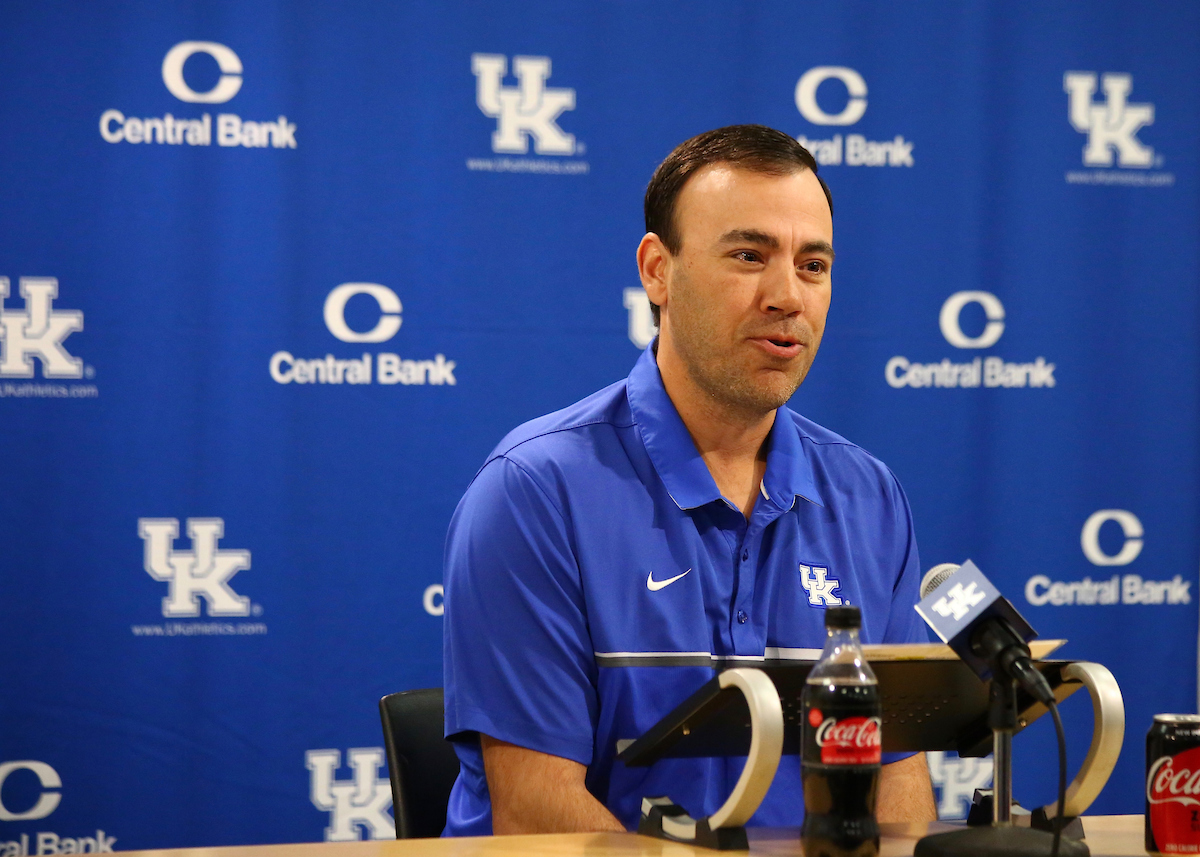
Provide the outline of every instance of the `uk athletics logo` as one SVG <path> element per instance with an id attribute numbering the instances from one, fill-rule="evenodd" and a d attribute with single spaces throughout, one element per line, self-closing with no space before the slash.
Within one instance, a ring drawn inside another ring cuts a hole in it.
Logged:
<path id="1" fill-rule="evenodd" d="M 1154 103 L 1129 101 L 1133 86 L 1133 76 L 1127 73 L 1080 71 L 1066 71 L 1063 77 L 1063 90 L 1068 95 L 1067 116 L 1070 125 L 1075 131 L 1088 136 L 1082 151 L 1082 164 L 1090 170 L 1069 170 L 1065 176 L 1067 183 L 1076 184 L 1167 187 L 1175 183 L 1175 175 L 1168 172 L 1150 172 L 1151 168 L 1162 166 L 1165 158 L 1138 138 L 1139 131 L 1155 123 L 1156 109 Z M 1103 101 L 1097 101 L 1098 90 L 1103 91 Z"/>
<path id="2" fill-rule="evenodd" d="M 932 782 L 938 797 L 938 817 L 943 820 L 966 818 L 976 789 L 987 788 L 991 785 L 993 776 L 993 760 L 989 758 L 960 758 L 955 754 L 938 751 L 931 751 L 926 754 Z"/>
<path id="3" fill-rule="evenodd" d="M 62 343 L 67 336 L 84 328 L 83 312 L 77 310 L 53 310 L 53 300 L 58 297 L 58 280 L 46 277 L 20 277 L 19 293 L 25 302 L 24 311 L 4 310 L 2 304 L 10 294 L 10 280 L 0 276 L 0 377 L 15 378 L 32 378 L 34 374 L 33 357 L 39 360 L 45 378 L 82 378 L 84 373 L 82 361 L 68 353 Z"/>
<path id="4" fill-rule="evenodd" d="M 623 302 L 628 314 L 627 335 L 629 339 L 639 350 L 645 348 L 657 334 L 657 328 L 654 323 L 651 307 L 645 291 L 642 287 L 626 287 L 623 292 Z"/>
<path id="5" fill-rule="evenodd" d="M 325 841 L 351 841 L 360 839 L 360 831 L 369 839 L 392 839 L 395 835 L 394 819 L 387 813 L 392 801 L 389 779 L 378 775 L 384 760 L 384 752 L 380 747 L 351 749 L 347 751 L 348 762 L 353 771 L 351 779 L 337 780 L 334 775 L 341 764 L 341 752 L 335 749 L 309 750 L 305 755 L 307 768 L 310 772 L 310 800 L 317 809 L 330 813 L 330 824 L 325 830 Z"/>
<path id="6" fill-rule="evenodd" d="M 834 606 L 843 604 L 842 599 L 835 594 L 835 590 L 840 589 L 840 582 L 836 579 L 829 577 L 828 568 L 799 564 L 799 571 L 802 585 L 808 594 L 809 604 L 813 606 Z"/>
<path id="7" fill-rule="evenodd" d="M 558 124 L 561 115 L 576 108 L 576 91 L 572 88 L 547 85 L 552 69 L 551 58 L 543 56 L 513 56 L 511 69 L 517 85 L 505 86 L 504 81 L 509 71 L 508 58 L 503 54 L 476 53 L 471 56 L 471 69 L 475 79 L 475 102 L 483 116 L 496 120 L 496 126 L 491 135 L 491 149 L 497 156 L 528 155 L 532 141 L 533 154 L 543 156 L 570 156 L 582 154 L 586 147 Z M 584 174 L 590 168 L 585 161 L 562 161 L 551 158 L 468 158 L 467 168 L 474 171 L 538 173 L 545 174 Z"/>
<path id="8" fill-rule="evenodd" d="M 986 593 L 978 590 L 976 582 L 972 581 L 965 589 L 961 583 L 956 583 L 947 594 L 943 596 L 931 606 L 940 615 L 948 618 L 952 617 L 955 622 L 960 621 L 969 613 L 971 609 L 986 597 Z"/>
<path id="9" fill-rule="evenodd" d="M 1132 75 L 1106 72 L 1100 80 L 1106 99 L 1103 103 L 1093 103 L 1097 87 L 1097 73 L 1068 71 L 1064 73 L 1064 90 L 1068 95 L 1068 114 L 1070 123 L 1075 130 L 1088 135 L 1087 144 L 1083 150 L 1083 164 L 1092 167 L 1112 167 L 1114 152 L 1120 167 L 1152 167 L 1154 160 L 1154 149 L 1143 144 L 1136 136 L 1140 129 L 1155 122 L 1155 106 L 1149 103 L 1129 103 L 1127 99 L 1132 89 Z"/>
<path id="10" fill-rule="evenodd" d="M 25 301 L 24 309 L 3 306 L 12 293 L 8 277 L 0 277 L 0 399 L 24 398 L 41 399 L 94 399 L 101 395 L 95 384 L 69 384 L 60 382 L 96 377 L 96 369 L 69 352 L 64 342 L 69 335 L 83 330 L 83 313 L 76 309 L 56 309 L 53 303 L 58 296 L 58 280 L 53 277 L 21 277 L 18 293 Z M 42 381 L 33 380 L 38 366 L 41 366 Z"/>
<path id="11" fill-rule="evenodd" d="M 574 135 L 565 133 L 556 123 L 562 112 L 575 109 L 576 94 L 574 89 L 545 86 L 552 70 L 549 57 L 517 56 L 513 58 L 513 70 L 518 82 L 517 87 L 503 87 L 502 81 L 507 72 L 507 61 L 504 55 L 486 54 L 472 54 L 472 71 L 476 78 L 476 103 L 485 116 L 497 119 L 497 128 L 492 137 L 493 152 L 507 154 L 526 154 L 529 149 L 529 138 L 533 137 L 535 153 L 539 154 L 572 155 L 576 152 Z"/>
<path id="12" fill-rule="evenodd" d="M 174 541 L 179 535 L 179 521 L 174 518 L 141 518 L 138 522 L 138 534 L 144 541 L 144 568 L 154 580 L 168 583 L 168 595 L 162 600 L 162 615 L 167 618 L 192 618 L 200 616 L 202 598 L 206 605 L 208 615 L 214 617 L 245 617 L 251 614 L 250 598 L 235 593 L 228 581 L 239 571 L 250 569 L 252 556 L 248 550 L 218 549 L 217 544 L 224 534 L 224 521 L 220 518 L 188 518 L 187 533 L 191 540 L 191 550 L 174 550 Z"/>

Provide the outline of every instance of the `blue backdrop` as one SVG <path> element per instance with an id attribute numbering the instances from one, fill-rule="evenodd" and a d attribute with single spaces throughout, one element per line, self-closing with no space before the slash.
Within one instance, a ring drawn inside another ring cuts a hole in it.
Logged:
<path id="1" fill-rule="evenodd" d="M 441 546 L 453 507 L 488 451 L 510 428 L 624 377 L 650 331 L 634 263 L 644 186 L 655 166 L 682 139 L 719 125 L 759 121 L 799 137 L 815 151 L 835 197 L 838 261 L 826 344 L 792 406 L 880 456 L 897 472 L 912 502 L 924 565 L 973 558 L 1044 636 L 1070 639 L 1062 654 L 1110 666 L 1124 690 L 1129 726 L 1122 759 L 1094 812 L 1141 812 L 1142 738 L 1155 711 L 1196 711 L 1200 410 L 1197 142 L 1200 126 L 1200 7 L 1168 3 L 681 4 L 245 3 L 8 3 L 0 13 L 0 419 L 5 445 L 0 478 L 0 849 L 143 848 L 392 836 L 376 700 L 389 691 L 441 684 Z M 1040 723 L 1017 739 L 1016 797 L 1029 807 L 1051 800 L 1051 730 Z M 936 757 L 945 814 L 959 813 L 987 764 Z M 1092 730 L 1086 701 L 1065 705 L 1075 766 Z"/>

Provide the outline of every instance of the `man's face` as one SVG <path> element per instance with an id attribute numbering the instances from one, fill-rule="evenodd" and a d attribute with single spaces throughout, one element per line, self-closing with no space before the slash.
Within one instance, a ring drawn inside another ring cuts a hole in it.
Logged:
<path id="1" fill-rule="evenodd" d="M 748 416 L 760 415 L 784 404 L 804 380 L 821 342 L 831 295 L 832 221 L 829 205 L 815 175 L 808 169 L 777 177 L 719 163 L 702 169 L 686 183 L 675 204 L 675 225 L 682 242 L 678 255 L 666 257 L 660 348 L 672 349 L 695 386 L 716 404 Z"/>

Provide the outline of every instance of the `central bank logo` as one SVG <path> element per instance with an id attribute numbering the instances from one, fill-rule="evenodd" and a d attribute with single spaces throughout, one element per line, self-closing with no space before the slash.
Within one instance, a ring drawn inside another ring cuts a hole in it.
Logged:
<path id="1" fill-rule="evenodd" d="M 62 798 L 62 781 L 57 771 L 45 762 L 33 760 L 21 760 L 0 763 L 0 822 L 24 822 L 46 818 L 58 808 Z M 67 837 L 51 831 L 22 832 L 15 839 L 0 842 L 0 855 L 34 855 L 96 853 L 111 853 L 117 837 L 105 834 L 104 830 L 96 830 L 94 836 Z M 10 790 L 8 798 L 3 798 L 6 782 L 14 775 L 14 780 L 24 778 L 25 782 Z M 36 799 L 25 809 L 15 803 L 29 796 L 30 791 L 36 792 Z"/>
<path id="2" fill-rule="evenodd" d="M 384 752 L 381 747 L 349 749 L 347 755 L 352 774 L 349 779 L 339 780 L 334 777 L 341 764 L 341 752 L 335 749 L 309 750 L 305 755 L 307 768 L 310 772 L 310 799 L 315 808 L 330 813 L 330 824 L 325 830 L 325 841 L 349 841 L 361 839 L 393 839 L 395 835 L 394 819 L 387 813 L 392 801 L 389 779 L 380 776 L 380 769 L 384 762 Z"/>
<path id="3" fill-rule="evenodd" d="M 229 102 L 242 87 L 242 63 L 237 54 L 227 46 L 218 43 L 199 41 L 185 41 L 176 45 L 167 52 L 162 63 L 162 79 L 169 92 L 181 101 L 192 103 L 208 103 L 213 104 Z M 216 84 L 210 90 L 198 92 L 190 87 L 183 76 L 184 64 L 195 54 L 206 54 L 216 62 L 221 72 Z"/>
<path id="4" fill-rule="evenodd" d="M 939 328 L 949 344 L 961 349 L 990 347 L 998 341 L 1003 333 L 1005 313 L 1003 305 L 995 295 L 985 291 L 961 291 L 950 296 L 944 303 L 939 314 Z M 970 336 L 963 332 L 961 317 L 964 308 L 971 303 L 979 305 L 987 320 L 978 336 Z"/>
<path id="5" fill-rule="evenodd" d="M 62 796 L 60 791 L 62 784 L 60 776 L 54 768 L 48 764 L 40 761 L 24 760 L 6 762 L 0 765 L 0 821 L 19 821 L 40 819 L 49 815 L 58 807 Z M 40 784 L 41 791 L 35 803 L 29 808 L 22 811 L 15 811 L 7 807 L 2 800 L 4 783 L 11 774 L 20 770 L 27 770 L 35 776 Z"/>
<path id="6" fill-rule="evenodd" d="M 971 388 L 985 387 L 1024 388 L 1052 388 L 1057 384 L 1054 374 L 1057 365 L 1040 356 L 1030 362 L 1008 362 L 998 356 L 976 357 L 965 362 L 956 362 L 944 357 L 940 362 L 920 363 L 898 355 L 889 359 L 885 367 L 885 378 L 890 387 L 899 389 L 908 387 Z M 989 348 L 998 343 L 1006 328 L 1006 315 L 1004 305 L 994 293 L 976 290 L 955 292 L 945 300 L 938 315 L 938 326 L 947 344 L 959 349 L 970 350 Z M 968 323 L 963 319 L 968 312 L 972 317 Z"/>
<path id="7" fill-rule="evenodd" d="M 251 568 L 250 551 L 218 548 L 218 541 L 224 536 L 224 521 L 220 518 L 187 518 L 187 534 L 191 540 L 191 550 L 176 550 L 173 543 L 179 535 L 179 521 L 174 518 L 141 518 L 138 522 L 138 534 L 144 541 L 144 569 L 154 580 L 168 583 L 168 595 L 162 600 L 162 615 L 167 618 L 194 618 L 201 615 L 201 600 L 205 603 L 208 615 L 214 617 L 245 617 L 251 615 L 251 599 L 237 594 L 228 582 L 237 572 Z"/>
<path id="8" fill-rule="evenodd" d="M 842 66 L 819 66 L 807 70 L 797 81 L 794 96 L 797 109 L 804 119 L 813 125 L 843 127 L 857 124 L 866 114 L 868 89 L 866 81 L 857 70 Z M 860 134 L 843 135 L 838 133 L 828 138 L 811 139 L 803 134 L 797 137 L 799 143 L 810 151 L 821 166 L 871 166 L 912 167 L 914 163 L 912 155 L 914 144 L 897 133 L 891 140 L 873 141 Z"/>
<path id="9" fill-rule="evenodd" d="M 1136 515 L 1125 509 L 1102 509 L 1090 515 L 1085 522 L 1081 531 L 1080 541 L 1082 550 L 1088 561 L 1097 566 L 1121 566 L 1131 564 L 1142 552 L 1144 530 L 1141 522 Z M 1115 554 L 1108 554 L 1100 544 L 1100 532 L 1103 526 L 1111 521 L 1118 524 L 1124 538 L 1120 548 Z"/>
<path id="10" fill-rule="evenodd" d="M 867 108 L 867 85 L 863 77 L 855 69 L 835 66 L 821 66 L 810 69 L 801 76 L 795 88 L 795 101 L 800 114 L 811 123 L 819 125 L 846 126 L 856 124 L 864 115 Z M 817 90 L 824 82 L 837 80 L 846 91 L 844 106 L 839 112 L 832 114 L 822 109 L 817 100 Z"/>
<path id="11" fill-rule="evenodd" d="M 1088 136 L 1082 151 L 1082 164 L 1091 170 L 1066 172 L 1066 182 L 1073 184 L 1128 185 L 1135 186 L 1169 186 L 1174 184 L 1175 175 L 1165 172 L 1150 172 L 1152 168 L 1161 167 L 1165 160 L 1137 136 L 1141 130 L 1154 124 L 1156 111 L 1153 103 L 1136 103 L 1129 100 L 1133 87 L 1133 76 L 1127 73 L 1080 71 L 1066 71 L 1063 77 L 1063 89 L 1067 96 L 1067 116 L 1070 126 L 1077 132 Z"/>
<path id="12" fill-rule="evenodd" d="M 214 140 L 219 147 L 297 149 L 296 126 L 282 114 L 273 120 L 260 121 L 246 120 L 234 113 L 218 113 L 215 122 L 209 113 L 188 117 L 167 113 L 160 117 L 140 117 L 111 107 L 101 115 L 99 125 L 101 137 L 108 143 L 157 144 L 199 146 L 211 146 Z M 243 63 L 237 53 L 227 45 L 208 41 L 183 41 L 170 48 L 161 62 L 161 78 L 169 93 L 185 104 L 223 104 L 236 97 L 243 84 Z M 208 89 L 196 89 L 185 74 L 190 59 L 198 58 L 193 64 L 193 75 L 197 63 L 215 64 L 219 72 L 215 83 Z"/>
<path id="13" fill-rule="evenodd" d="M 456 386 L 456 362 L 439 353 L 432 359 L 409 359 L 392 352 L 362 353 L 360 357 L 339 358 L 328 352 L 325 356 L 307 359 L 294 356 L 292 352 L 282 350 L 274 353 L 269 360 L 270 377 L 278 384 L 391 385 L 410 385 Z M 403 306 L 397 292 L 379 283 L 353 282 L 339 285 L 328 294 L 324 302 L 322 315 L 326 328 L 335 339 L 347 343 L 380 343 L 394 339 L 403 324 Z M 347 317 L 350 304 L 359 298 L 357 319 L 368 318 L 369 328 L 358 330 Z"/>
<path id="14" fill-rule="evenodd" d="M 323 310 L 323 317 L 328 330 L 338 339 L 344 342 L 366 342 L 375 343 L 389 340 L 396 335 L 402 324 L 402 304 L 397 294 L 388 287 L 372 283 L 347 283 L 334 288 L 326 298 Z M 359 332 L 352 330 L 346 321 L 345 312 L 347 303 L 356 295 L 369 295 L 379 307 L 379 318 L 375 325 L 367 331 Z"/>
<path id="15" fill-rule="evenodd" d="M 1101 605 L 1183 605 L 1191 603 L 1191 579 L 1186 580 L 1179 573 L 1169 580 L 1144 579 L 1140 574 L 1130 572 L 1092 579 L 1090 575 L 1074 581 L 1055 581 L 1045 575 L 1035 575 L 1028 579 L 1025 588 L 1025 598 L 1032 606 Z M 1080 544 L 1084 556 L 1092 565 L 1100 567 L 1117 567 L 1131 565 L 1142 554 L 1144 531 L 1143 524 L 1133 512 L 1123 509 L 1100 509 L 1088 516 L 1081 529 Z M 1102 530 L 1109 528 L 1109 537 L 1102 540 Z M 1120 533 L 1119 547 L 1115 534 Z"/>
<path id="16" fill-rule="evenodd" d="M 512 62 L 513 86 L 504 83 L 509 70 L 508 57 L 498 54 L 476 53 L 471 56 L 471 69 L 475 79 L 475 101 L 482 114 L 497 121 L 491 136 L 491 151 L 502 156 L 529 154 L 531 141 L 534 154 L 545 156 L 570 156 L 582 154 L 586 148 L 572 134 L 563 130 L 558 122 L 563 113 L 576 108 L 576 89 L 548 85 L 552 67 L 550 58 L 542 56 L 514 56 Z M 476 171 L 579 174 L 588 172 L 588 163 L 581 161 L 560 161 L 552 159 L 496 157 L 467 159 L 467 168 Z"/>
<path id="17" fill-rule="evenodd" d="M 423 591 L 422 604 L 424 610 L 429 616 L 440 617 L 444 615 L 444 588 L 443 584 L 431 584 Z"/>

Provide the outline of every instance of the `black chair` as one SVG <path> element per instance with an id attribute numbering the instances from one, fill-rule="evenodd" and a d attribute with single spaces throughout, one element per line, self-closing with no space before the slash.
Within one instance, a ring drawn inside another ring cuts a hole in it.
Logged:
<path id="1" fill-rule="evenodd" d="M 459 772 L 459 762 L 450 742 L 443 737 L 443 691 L 440 687 L 392 693 L 379 701 L 393 800 L 393 811 L 397 839 L 439 837 L 445 827 L 448 801 L 453 784 Z"/>

